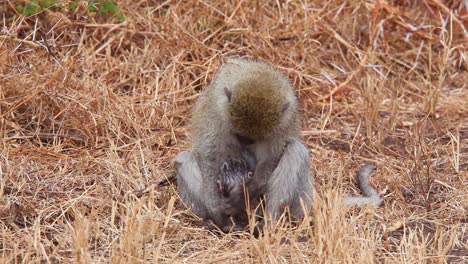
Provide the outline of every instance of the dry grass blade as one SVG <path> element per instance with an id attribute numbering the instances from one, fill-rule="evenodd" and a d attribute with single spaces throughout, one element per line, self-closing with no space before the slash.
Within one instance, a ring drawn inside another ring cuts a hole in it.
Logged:
<path id="1" fill-rule="evenodd" d="M 467 256 L 468 102 L 467 6 L 466 1 L 238 1 L 204 0 L 172 1 L 40 1 L 4 1 L 0 6 L 2 28 L 0 34 L 0 263 L 145 263 L 150 262 L 193 263 L 467 263 Z M 202 221 L 183 208 L 174 185 L 169 183 L 173 176 L 172 160 L 177 153 L 190 147 L 187 132 L 191 109 L 198 97 L 207 87 L 225 56 L 245 56 L 269 62 L 288 74 L 296 89 L 301 106 L 304 140 L 312 153 L 316 175 L 317 201 L 314 214 L 295 226 L 284 222 L 257 238 L 248 233 L 215 236 L 206 230 Z M 344 210 L 340 200 L 344 193 L 357 194 L 353 181 L 354 173 L 364 160 L 379 165 L 372 184 L 384 191 L 385 205 L 378 209 Z"/>

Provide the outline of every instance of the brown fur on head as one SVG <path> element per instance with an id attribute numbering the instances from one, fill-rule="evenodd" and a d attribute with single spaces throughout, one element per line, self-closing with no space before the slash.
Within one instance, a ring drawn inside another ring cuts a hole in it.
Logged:
<path id="1" fill-rule="evenodd" d="M 254 76 L 241 81 L 234 87 L 230 100 L 229 108 L 228 109 L 233 127 L 243 136 L 256 140 L 262 139 L 277 126 L 279 125 L 282 114 L 287 104 L 285 96 L 282 94 L 279 86 L 274 77 L 264 74 L 265 75 Z"/>

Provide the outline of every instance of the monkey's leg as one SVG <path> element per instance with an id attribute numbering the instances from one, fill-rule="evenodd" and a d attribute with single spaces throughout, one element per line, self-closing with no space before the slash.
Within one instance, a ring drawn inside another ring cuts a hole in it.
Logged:
<path id="1" fill-rule="evenodd" d="M 187 151 L 183 151 L 177 155 L 175 159 L 176 171 L 177 184 L 180 195 L 182 200 L 186 206 L 190 208 L 196 215 L 202 218 L 206 218 L 208 217 L 206 205 L 203 203 L 202 190 L 202 177 L 200 169 L 195 159 L 191 153 Z"/>
<path id="2" fill-rule="evenodd" d="M 299 140 L 294 140 L 287 145 L 279 162 L 273 173 L 267 183 L 266 204 L 266 212 L 268 216 L 274 220 L 281 214 L 287 205 L 290 210 L 292 218 L 297 219 L 302 217 L 309 211 L 312 206 L 313 184 L 313 179 L 311 175 L 309 155 L 307 148 Z"/>
<path id="3" fill-rule="evenodd" d="M 214 204 L 216 202 L 206 189 L 203 189 L 202 176 L 201 171 L 197 162 L 193 155 L 190 152 L 184 151 L 177 155 L 175 159 L 177 183 L 179 192 L 182 200 L 186 206 L 190 208 L 196 215 L 207 220 L 209 230 L 210 229 L 215 229 L 214 225 L 215 225 L 225 232 L 229 231 L 231 228 L 235 227 L 226 212 L 226 206 L 222 204 Z M 215 186 L 216 182 L 212 182 L 213 186 Z M 225 200 L 217 200 L 219 202 Z"/>

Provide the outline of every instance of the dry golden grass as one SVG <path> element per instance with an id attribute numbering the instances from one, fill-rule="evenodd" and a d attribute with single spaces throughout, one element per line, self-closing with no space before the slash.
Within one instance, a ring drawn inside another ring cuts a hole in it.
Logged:
<path id="1" fill-rule="evenodd" d="M 7 0 L 0 3 L 2 23 L 0 45 L 0 261 L 6 263 L 110 262 L 115 263 L 163 262 L 213 263 L 466 263 L 468 259 L 467 189 L 468 153 L 468 91 L 467 2 L 462 0 L 300 1 L 116 1 L 126 21 L 121 24 L 117 18 L 88 13 L 83 0 L 76 11 L 48 9 L 35 16 L 24 17 L 15 11 L 15 1 Z M 312 154 L 319 198 L 314 216 L 295 227 L 279 226 L 256 238 L 247 233 L 216 236 L 205 230 L 201 221 L 182 207 L 174 186 L 160 183 L 173 176 L 172 160 L 179 151 L 189 148 L 186 131 L 192 105 L 209 83 L 225 56 L 247 56 L 276 64 L 294 82 L 301 105 L 304 139 Z M 339 198 L 345 193 L 357 193 L 353 180 L 354 173 L 363 161 L 373 161 L 380 167 L 372 181 L 374 185 L 385 192 L 385 205 L 379 209 L 344 210 Z"/>

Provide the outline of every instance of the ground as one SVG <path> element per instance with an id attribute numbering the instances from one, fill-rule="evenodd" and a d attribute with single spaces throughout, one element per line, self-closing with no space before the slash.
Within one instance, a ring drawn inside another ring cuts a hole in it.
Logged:
<path id="1" fill-rule="evenodd" d="M 1 2 L 0 68 L 0 259 L 2 263 L 29 262 L 132 263 L 151 262 L 226 263 L 466 263 L 468 259 L 467 189 L 468 141 L 467 2 L 438 0 L 314 1 L 146 1 L 8 1 Z M 207 232 L 202 221 L 185 209 L 171 180 L 174 176 L 173 159 L 177 153 L 190 148 L 188 129 L 192 107 L 214 77 L 217 69 L 228 56 L 242 56 L 271 63 L 288 76 L 295 87 L 300 104 L 303 138 L 311 154 L 317 194 L 313 215 L 296 225 L 280 224 L 257 238 L 248 233 L 218 235 Z M 358 194 L 353 175 L 364 162 L 374 162 L 378 168 L 371 184 L 381 191 L 385 202 L 381 208 L 344 209 L 341 199 L 344 194 Z"/>

